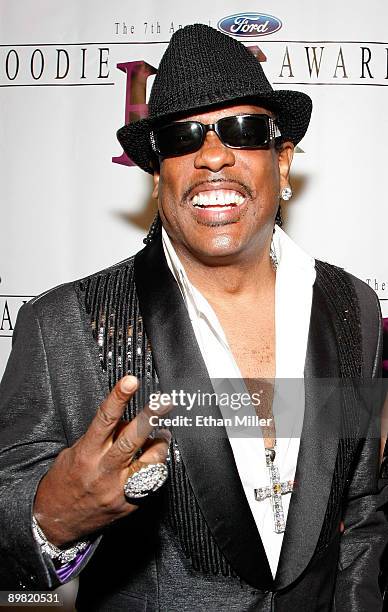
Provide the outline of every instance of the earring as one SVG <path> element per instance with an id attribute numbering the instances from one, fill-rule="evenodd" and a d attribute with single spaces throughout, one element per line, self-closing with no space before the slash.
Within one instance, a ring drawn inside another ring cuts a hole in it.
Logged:
<path id="1" fill-rule="evenodd" d="M 285 201 L 286 201 L 290 200 L 293 194 L 292 190 L 290 186 L 287 186 L 283 188 L 281 192 L 281 198 Z"/>

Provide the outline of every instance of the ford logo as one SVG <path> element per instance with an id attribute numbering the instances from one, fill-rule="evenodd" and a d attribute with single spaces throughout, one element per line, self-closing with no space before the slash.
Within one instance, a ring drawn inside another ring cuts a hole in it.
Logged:
<path id="1" fill-rule="evenodd" d="M 282 26 L 282 22 L 276 17 L 265 14 L 251 12 L 249 13 L 241 13 L 232 15 L 221 19 L 218 23 L 218 29 L 227 34 L 242 37 L 254 37 L 268 35 L 278 31 Z"/>

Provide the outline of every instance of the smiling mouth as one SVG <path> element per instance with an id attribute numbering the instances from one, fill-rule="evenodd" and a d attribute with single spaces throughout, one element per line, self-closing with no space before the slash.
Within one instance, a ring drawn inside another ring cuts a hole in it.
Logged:
<path id="1" fill-rule="evenodd" d="M 214 189 L 199 191 L 191 198 L 191 204 L 196 208 L 214 210 L 229 210 L 240 206 L 245 202 L 246 198 L 242 194 L 235 190 L 227 189 Z"/>

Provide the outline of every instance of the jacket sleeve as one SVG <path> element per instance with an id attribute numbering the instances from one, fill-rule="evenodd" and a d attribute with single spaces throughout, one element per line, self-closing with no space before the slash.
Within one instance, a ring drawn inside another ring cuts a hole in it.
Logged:
<path id="1" fill-rule="evenodd" d="M 32 534 L 32 511 L 35 494 L 40 481 L 59 452 L 68 445 L 64 429 L 53 398 L 48 362 L 41 327 L 32 302 L 28 303 L 20 310 L 13 337 L 13 348 L 0 387 L 0 590 L 44 590 L 56 588 L 60 583 L 51 559 L 42 553 Z M 78 570 L 77 574 L 95 549 L 96 542 Z"/>
<path id="2" fill-rule="evenodd" d="M 357 612 L 377 611 L 382 610 L 383 603 L 378 581 L 382 556 L 388 540 L 388 525 L 384 510 L 388 497 L 387 488 L 382 480 L 378 481 L 380 452 L 379 425 L 382 397 L 380 382 L 381 372 L 382 338 L 380 311 L 378 306 L 377 339 L 377 345 L 373 358 L 372 380 L 379 389 L 372 393 L 373 400 L 369 416 L 369 424 L 349 483 L 346 503 L 343 514 L 344 530 L 341 540 L 338 570 L 336 585 L 334 610 L 351 610 Z M 376 320 L 376 307 L 372 315 Z"/>

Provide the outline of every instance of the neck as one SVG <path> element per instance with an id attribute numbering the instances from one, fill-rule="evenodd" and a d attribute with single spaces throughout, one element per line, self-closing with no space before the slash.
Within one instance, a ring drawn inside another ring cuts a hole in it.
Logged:
<path id="1" fill-rule="evenodd" d="M 229 302 L 240 299 L 257 299 L 267 292 L 273 289 L 275 282 L 275 272 L 270 257 L 270 248 L 272 236 L 266 239 L 261 248 L 252 249 L 252 252 L 247 252 L 227 261 L 221 259 L 217 260 L 201 259 L 195 256 L 180 245 L 173 242 L 174 247 L 191 283 L 211 302 L 225 301 Z"/>

